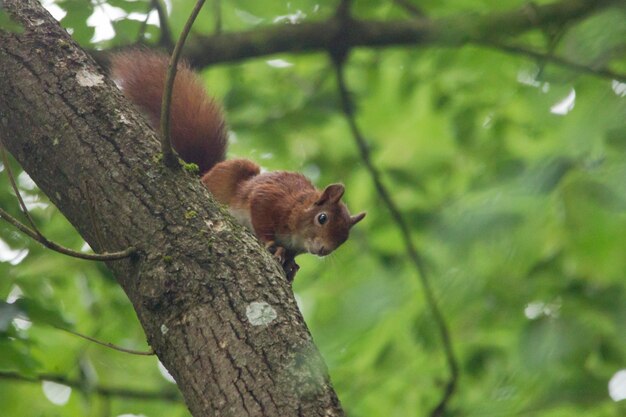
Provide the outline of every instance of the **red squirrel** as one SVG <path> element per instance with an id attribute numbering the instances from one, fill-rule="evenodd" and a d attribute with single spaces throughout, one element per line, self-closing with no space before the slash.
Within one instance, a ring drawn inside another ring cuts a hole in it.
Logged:
<path id="1" fill-rule="evenodd" d="M 244 159 L 225 160 L 227 144 L 227 131 L 222 109 L 207 94 L 201 81 L 186 62 L 178 65 L 171 103 L 171 138 L 172 146 L 183 160 L 197 164 L 202 176 L 201 180 L 219 202 L 227 205 L 232 215 L 242 224 L 250 229 L 276 257 L 285 270 L 290 282 L 299 268 L 294 259 L 296 255 L 307 252 L 320 256 L 328 255 L 347 240 L 351 228 L 365 217 L 365 212 L 351 216 L 345 204 L 341 200 L 345 190 L 343 184 L 331 184 L 323 190 L 316 189 L 308 179 L 300 173 L 281 171 L 261 173 L 260 167 L 254 162 Z M 116 54 L 111 57 L 111 74 L 126 96 L 147 114 L 153 127 L 158 130 L 161 108 L 161 103 L 169 57 L 160 53 L 142 50 Z"/>

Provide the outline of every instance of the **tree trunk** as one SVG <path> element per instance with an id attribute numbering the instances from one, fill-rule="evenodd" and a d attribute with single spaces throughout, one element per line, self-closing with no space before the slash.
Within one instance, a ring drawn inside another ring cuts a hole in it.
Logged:
<path id="1" fill-rule="evenodd" d="M 161 163 L 156 135 L 105 75 L 36 0 L 6 0 L 3 5 L 13 20 L 23 25 L 23 33 L 0 32 L 0 135 L 14 157 L 96 251 L 116 251 L 132 246 L 139 250 L 135 258 L 107 263 L 135 308 L 150 345 L 176 380 L 193 416 L 339 416 L 343 414 L 319 353 L 315 347 L 280 267 L 252 236 L 225 216 L 196 178 L 180 169 L 171 171 Z"/>

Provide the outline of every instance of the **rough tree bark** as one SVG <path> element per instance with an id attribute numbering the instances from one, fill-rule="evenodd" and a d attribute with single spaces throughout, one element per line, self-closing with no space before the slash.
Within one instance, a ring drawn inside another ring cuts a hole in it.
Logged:
<path id="1" fill-rule="evenodd" d="M 132 259 L 107 263 L 135 308 L 150 344 L 178 383 L 193 416 L 339 416 L 343 414 L 324 365 L 298 309 L 291 290 L 277 264 L 248 232 L 233 224 L 210 197 L 197 179 L 183 171 L 166 169 L 159 159 L 159 147 L 154 133 L 92 61 L 36 0 L 5 0 L 5 11 L 24 27 L 23 33 L 0 32 L 0 135 L 15 158 L 96 251 L 116 251 L 133 245 L 140 252 Z"/>

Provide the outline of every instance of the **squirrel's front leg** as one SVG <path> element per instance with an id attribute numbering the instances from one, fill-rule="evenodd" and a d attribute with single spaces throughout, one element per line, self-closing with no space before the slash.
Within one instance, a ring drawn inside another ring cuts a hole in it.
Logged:
<path id="1" fill-rule="evenodd" d="M 265 243 L 265 248 L 269 251 L 280 264 L 282 266 L 285 273 L 288 281 L 291 283 L 295 277 L 296 274 L 299 269 L 299 265 L 295 262 L 295 258 L 293 254 L 289 253 L 283 246 L 278 246 L 275 241 L 269 241 Z"/>
<path id="2" fill-rule="evenodd" d="M 282 246 L 277 245 L 275 241 L 272 240 L 270 241 L 265 242 L 265 248 L 276 258 L 278 262 L 282 265 L 285 263 L 286 255 L 286 249 Z"/>
<path id="3" fill-rule="evenodd" d="M 299 267 L 295 262 L 294 258 L 295 254 L 277 242 L 275 233 L 276 227 L 275 218 L 269 214 L 272 211 L 262 203 L 268 200 L 262 200 L 260 201 L 252 201 L 250 206 L 255 208 L 250 211 L 250 219 L 256 235 L 264 244 L 266 249 L 270 252 L 283 268 L 289 282 L 292 282 Z"/>
<path id="4" fill-rule="evenodd" d="M 295 261 L 295 257 L 293 256 L 287 256 L 284 263 L 283 264 L 283 268 L 286 274 L 286 275 L 288 282 L 292 283 L 300 267 L 299 266 Z"/>

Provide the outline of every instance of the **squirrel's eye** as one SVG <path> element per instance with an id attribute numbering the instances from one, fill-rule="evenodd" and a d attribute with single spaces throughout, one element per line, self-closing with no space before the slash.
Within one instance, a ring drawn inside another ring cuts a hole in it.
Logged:
<path id="1" fill-rule="evenodd" d="M 326 223 L 328 219 L 328 217 L 326 213 L 321 213 L 317 215 L 317 220 L 320 225 L 322 225 Z"/>

